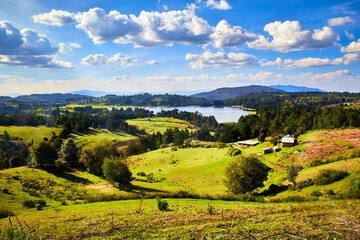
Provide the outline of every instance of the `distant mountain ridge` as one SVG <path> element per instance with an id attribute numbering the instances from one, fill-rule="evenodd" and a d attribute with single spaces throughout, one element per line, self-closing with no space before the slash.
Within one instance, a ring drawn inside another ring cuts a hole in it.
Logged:
<path id="1" fill-rule="evenodd" d="M 225 100 L 251 93 L 264 92 L 272 92 L 283 93 L 286 91 L 279 89 L 265 86 L 257 85 L 251 85 L 249 86 L 239 87 L 235 87 L 219 88 L 215 90 L 209 92 L 205 92 L 192 95 L 190 96 L 192 97 L 209 99 L 214 100 Z"/>
<path id="2" fill-rule="evenodd" d="M 311 88 L 303 86 L 285 85 L 271 85 L 268 87 L 270 87 L 282 90 L 288 92 L 327 92 L 318 88 Z"/>
<path id="3" fill-rule="evenodd" d="M 21 95 L 13 99 L 21 101 L 40 102 L 50 102 L 48 103 L 64 102 L 73 99 L 79 99 L 86 98 L 90 98 L 90 96 L 81 95 L 75 94 L 66 94 L 58 93 L 55 93 L 51 94 L 37 94 L 25 95 Z"/>
<path id="4" fill-rule="evenodd" d="M 73 91 L 68 93 L 72 94 L 76 94 L 88 96 L 97 97 L 102 97 L 108 95 L 128 96 L 146 93 L 144 92 L 129 92 L 125 91 L 115 92 L 95 91 L 91 90 L 81 90 L 79 91 Z M 201 92 L 203 91 L 196 90 L 193 90 L 189 91 L 180 91 L 162 92 L 164 91 L 158 92 L 148 92 L 151 94 L 172 94 L 189 96 L 194 94 L 197 93 Z"/>

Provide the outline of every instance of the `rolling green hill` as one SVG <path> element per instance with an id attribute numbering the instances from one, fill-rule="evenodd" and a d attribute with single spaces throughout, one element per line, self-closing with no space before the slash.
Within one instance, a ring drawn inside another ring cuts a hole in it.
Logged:
<path id="1" fill-rule="evenodd" d="M 125 121 L 130 125 L 133 125 L 138 127 L 140 129 L 144 129 L 148 135 L 149 134 L 150 134 L 158 132 L 163 133 L 169 128 L 175 128 L 184 129 L 188 128 L 190 130 L 194 128 L 189 122 L 182 120 L 172 118 L 160 117 L 158 118 L 145 118 L 129 120 Z"/>
<path id="2" fill-rule="evenodd" d="M 52 131 L 53 132 L 57 135 L 59 134 L 62 129 L 60 128 L 51 128 L 43 126 L 36 127 L 26 126 L 0 126 L 0 134 L 1 134 L 5 131 L 7 131 L 11 137 L 15 137 L 23 139 L 24 142 L 29 144 L 33 140 L 41 139 L 45 137 L 49 138 L 50 139 L 52 135 Z"/>

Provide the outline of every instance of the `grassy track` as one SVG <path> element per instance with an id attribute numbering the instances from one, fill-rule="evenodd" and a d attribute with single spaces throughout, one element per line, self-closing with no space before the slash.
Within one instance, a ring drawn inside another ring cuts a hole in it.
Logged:
<path id="1" fill-rule="evenodd" d="M 164 133 L 168 128 L 175 128 L 184 129 L 188 128 L 191 132 L 192 127 L 189 122 L 182 120 L 170 118 L 166 118 L 163 117 L 159 118 L 145 118 L 141 119 L 127 120 L 127 124 L 138 126 L 139 129 L 145 129 L 146 133 L 150 134 L 158 132 Z"/>
<path id="2" fill-rule="evenodd" d="M 60 128 L 51 128 L 43 126 L 36 127 L 24 126 L 0 126 L 0 131 L 1 135 L 6 130 L 9 134 L 12 137 L 17 137 L 22 139 L 27 143 L 31 143 L 32 140 L 41 139 L 45 137 L 50 138 L 51 138 L 52 134 L 52 132 L 56 133 L 56 135 L 58 135 L 62 129 Z"/>

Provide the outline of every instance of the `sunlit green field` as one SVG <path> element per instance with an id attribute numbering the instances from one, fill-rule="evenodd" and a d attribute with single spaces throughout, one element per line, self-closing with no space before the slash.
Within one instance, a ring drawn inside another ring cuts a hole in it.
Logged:
<path id="1" fill-rule="evenodd" d="M 128 124 L 138 126 L 139 129 L 143 129 L 149 134 L 159 132 L 163 133 L 169 128 L 189 129 L 190 132 L 193 127 L 190 124 L 189 122 L 182 120 L 177 119 L 160 117 L 161 118 L 144 118 L 140 119 L 128 120 L 127 121 Z"/>
<path id="2" fill-rule="evenodd" d="M 136 181 L 136 184 L 147 188 L 158 189 L 165 191 L 171 191 L 186 190 L 193 193 L 216 195 L 217 194 L 224 194 L 226 190 L 223 181 L 223 170 L 231 158 L 226 156 L 227 148 L 197 148 L 179 149 L 175 151 L 170 148 L 165 148 L 129 158 L 128 160 L 131 165 L 131 169 L 133 173 L 144 172 L 148 175 L 152 173 L 155 180 L 155 182 L 151 183 Z M 138 179 L 146 179 L 146 177 L 141 177 L 137 176 Z"/>
<path id="3" fill-rule="evenodd" d="M 136 139 L 137 137 L 126 133 L 121 131 L 116 132 L 112 132 L 108 130 L 104 129 L 92 129 L 83 134 L 79 133 L 73 133 L 69 136 L 74 139 L 75 143 L 79 146 L 83 146 L 97 141 L 107 140 L 111 141 L 115 144 L 116 143 L 125 141 L 133 139 Z"/>
<path id="4" fill-rule="evenodd" d="M 51 138 L 53 132 L 57 135 L 59 134 L 62 129 L 60 128 L 53 128 L 42 126 L 37 127 L 23 126 L 0 126 L 0 134 L 2 134 L 6 130 L 12 138 L 13 137 L 17 137 L 22 139 L 27 143 L 31 143 L 32 140 L 43 139 L 44 137 Z"/>

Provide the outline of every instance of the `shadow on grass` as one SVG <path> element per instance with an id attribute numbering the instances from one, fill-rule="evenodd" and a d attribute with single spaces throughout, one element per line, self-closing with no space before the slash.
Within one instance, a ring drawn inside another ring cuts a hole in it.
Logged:
<path id="1" fill-rule="evenodd" d="M 75 183 L 79 183 L 87 185 L 88 184 L 93 184 L 93 182 L 85 178 L 79 177 L 68 173 L 60 170 L 54 169 L 43 169 L 46 171 L 51 174 L 56 175 L 54 176 L 59 177 Z"/>
<path id="2" fill-rule="evenodd" d="M 134 192 L 140 192 L 142 191 L 146 193 L 168 193 L 168 191 L 159 190 L 157 189 L 149 188 L 138 186 L 132 185 L 131 187 L 131 191 Z"/>

